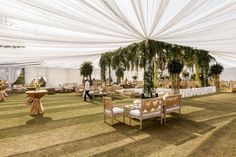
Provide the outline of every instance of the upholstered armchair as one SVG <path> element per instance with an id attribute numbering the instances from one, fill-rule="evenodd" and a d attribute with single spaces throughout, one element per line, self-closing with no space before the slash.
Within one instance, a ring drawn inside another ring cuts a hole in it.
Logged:
<path id="1" fill-rule="evenodd" d="M 164 111 L 164 118 L 166 123 L 166 115 L 170 113 L 178 111 L 180 117 L 181 105 L 181 95 L 179 94 L 175 94 L 177 95 L 168 96 L 165 98 Z"/>
<path id="2" fill-rule="evenodd" d="M 125 121 L 124 109 L 118 106 L 117 106 L 113 103 L 111 98 L 109 97 L 103 97 L 104 113 L 104 122 L 106 122 L 106 118 L 107 116 L 111 117 L 111 125 L 113 125 L 113 121 L 114 121 L 116 115 L 123 115 L 123 124 Z"/>

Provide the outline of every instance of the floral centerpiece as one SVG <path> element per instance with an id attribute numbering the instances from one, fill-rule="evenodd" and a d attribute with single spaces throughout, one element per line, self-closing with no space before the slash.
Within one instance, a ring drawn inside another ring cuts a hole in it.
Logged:
<path id="1" fill-rule="evenodd" d="M 37 89 L 35 90 L 40 90 L 41 83 L 35 82 L 35 83 L 31 85 L 35 88 Z"/>

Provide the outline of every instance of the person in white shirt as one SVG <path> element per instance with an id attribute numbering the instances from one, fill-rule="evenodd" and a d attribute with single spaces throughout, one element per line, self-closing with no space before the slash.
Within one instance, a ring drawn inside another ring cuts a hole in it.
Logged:
<path id="1" fill-rule="evenodd" d="M 92 98 L 90 94 L 89 93 L 90 88 L 90 84 L 88 80 L 86 78 L 85 82 L 84 93 L 84 101 L 88 101 L 86 99 L 86 95 L 88 95 L 88 96 L 92 101 Z"/>

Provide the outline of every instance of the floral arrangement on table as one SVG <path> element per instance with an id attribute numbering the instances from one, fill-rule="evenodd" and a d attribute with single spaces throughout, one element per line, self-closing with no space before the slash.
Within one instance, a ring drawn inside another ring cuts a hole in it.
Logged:
<path id="1" fill-rule="evenodd" d="M 35 82 L 35 83 L 31 85 L 35 88 L 37 89 L 35 90 L 39 90 L 41 85 L 41 83 Z"/>

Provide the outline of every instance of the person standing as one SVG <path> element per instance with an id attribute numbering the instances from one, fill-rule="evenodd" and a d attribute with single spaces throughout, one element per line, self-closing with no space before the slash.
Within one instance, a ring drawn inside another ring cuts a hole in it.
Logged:
<path id="1" fill-rule="evenodd" d="M 86 78 L 85 82 L 84 95 L 84 101 L 88 101 L 86 99 L 86 94 L 92 101 L 92 98 L 90 94 L 89 93 L 90 88 L 90 84 L 88 80 Z"/>

